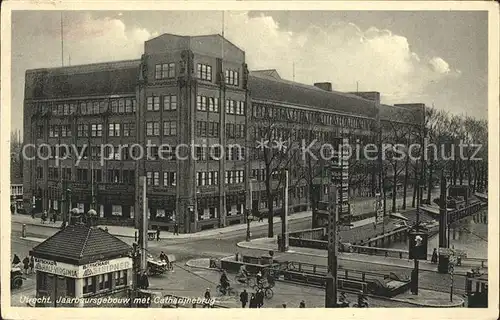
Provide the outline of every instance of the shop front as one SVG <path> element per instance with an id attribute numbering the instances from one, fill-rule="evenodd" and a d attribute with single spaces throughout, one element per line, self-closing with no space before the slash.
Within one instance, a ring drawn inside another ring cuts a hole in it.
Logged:
<path id="1" fill-rule="evenodd" d="M 102 229 L 81 224 L 75 224 L 67 227 L 37 246 L 30 252 L 34 257 L 34 268 L 36 272 L 36 289 L 37 307 L 94 307 L 100 304 L 104 307 L 129 307 L 130 290 L 132 285 L 132 258 L 129 256 L 132 248 L 122 241 Z"/>

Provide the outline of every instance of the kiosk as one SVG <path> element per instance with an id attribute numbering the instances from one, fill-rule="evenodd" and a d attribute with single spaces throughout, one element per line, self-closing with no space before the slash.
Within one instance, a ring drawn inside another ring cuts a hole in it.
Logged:
<path id="1" fill-rule="evenodd" d="M 130 290 L 132 286 L 132 272 L 133 262 L 131 256 L 131 247 L 116 237 L 101 229 L 84 224 L 75 224 L 68 226 L 35 247 L 30 252 L 34 257 L 34 268 L 36 272 L 36 289 L 37 307 L 91 307 L 99 305 L 106 307 L 128 307 L 127 299 L 130 295 Z"/>

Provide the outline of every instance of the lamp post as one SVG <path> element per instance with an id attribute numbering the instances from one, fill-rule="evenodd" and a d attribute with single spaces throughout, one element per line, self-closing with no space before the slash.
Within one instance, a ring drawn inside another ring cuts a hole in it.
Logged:
<path id="1" fill-rule="evenodd" d="M 246 233 L 246 241 L 249 242 L 251 238 L 250 225 L 250 221 L 249 219 L 251 212 L 253 216 L 253 187 L 252 183 L 257 180 L 253 179 L 249 179 L 249 190 L 248 203 L 249 201 L 246 211 L 246 222 L 247 226 Z"/>

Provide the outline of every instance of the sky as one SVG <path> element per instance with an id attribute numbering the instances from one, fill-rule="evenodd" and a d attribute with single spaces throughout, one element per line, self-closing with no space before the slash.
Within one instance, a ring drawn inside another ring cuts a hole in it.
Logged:
<path id="1" fill-rule="evenodd" d="M 487 120 L 487 85 L 488 37 L 487 12 L 473 11 L 258 11 L 225 11 L 224 16 L 225 37 L 246 52 L 246 59 L 250 70 L 276 69 L 283 78 L 292 80 L 295 68 L 295 81 L 308 84 L 316 82 L 331 82 L 335 91 L 380 91 L 382 103 L 422 103 L 457 114 L 464 114 Z M 222 11 L 65 11 L 63 15 L 64 65 L 71 65 L 140 58 L 144 47 L 144 41 L 164 33 L 194 35 L 222 33 Z M 22 119 L 24 92 L 24 73 L 29 69 L 61 66 L 61 13 L 56 11 L 19 11 L 12 14 L 12 130 L 22 130 Z"/>

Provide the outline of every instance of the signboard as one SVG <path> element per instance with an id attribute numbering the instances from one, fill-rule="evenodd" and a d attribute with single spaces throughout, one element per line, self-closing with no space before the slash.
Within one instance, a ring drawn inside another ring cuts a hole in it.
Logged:
<path id="1" fill-rule="evenodd" d="M 34 270 L 72 278 L 81 278 L 117 271 L 124 270 L 132 268 L 132 258 L 128 257 L 121 257 L 123 258 L 111 259 L 113 260 L 100 261 L 80 266 L 39 258 L 34 258 Z"/>
<path id="2" fill-rule="evenodd" d="M 82 277 L 86 277 L 117 271 L 124 270 L 132 268 L 132 258 L 128 257 L 119 258 L 110 260 L 100 261 L 84 265 L 79 267 L 79 273 Z"/>
<path id="3" fill-rule="evenodd" d="M 79 269 L 78 266 L 68 264 L 54 261 L 52 260 L 48 260 L 34 257 L 34 270 L 67 277 L 74 278 L 78 278 L 78 273 Z"/>
<path id="4" fill-rule="evenodd" d="M 423 232 L 415 232 L 413 231 L 409 233 L 409 259 L 427 260 L 427 250 L 428 234 Z"/>

